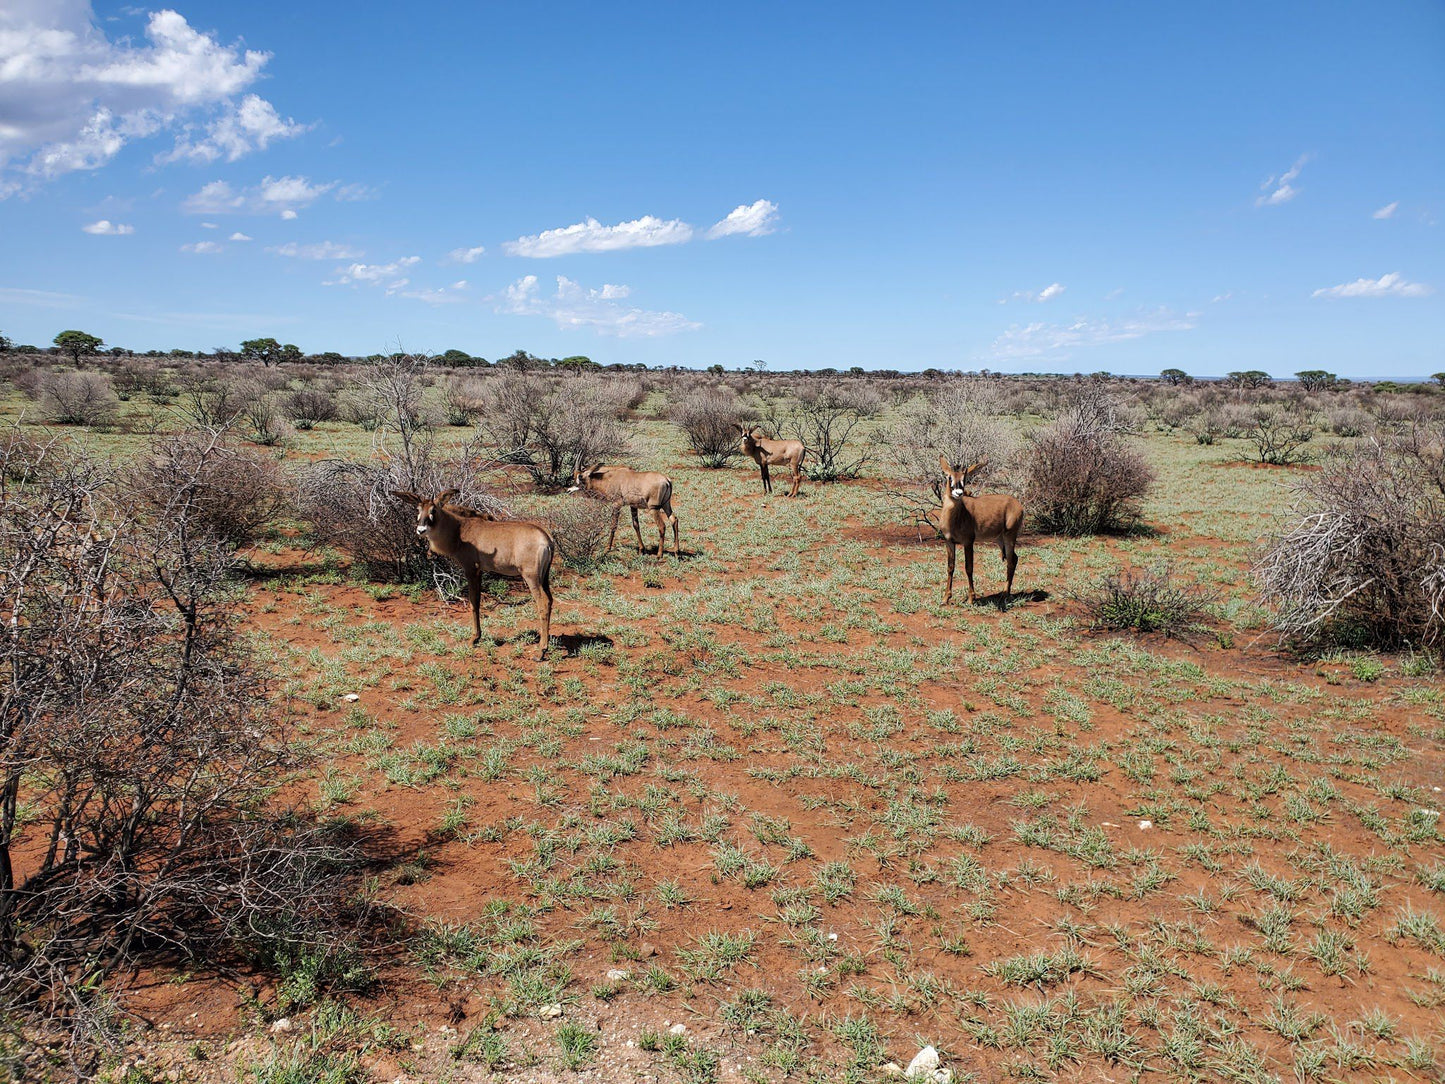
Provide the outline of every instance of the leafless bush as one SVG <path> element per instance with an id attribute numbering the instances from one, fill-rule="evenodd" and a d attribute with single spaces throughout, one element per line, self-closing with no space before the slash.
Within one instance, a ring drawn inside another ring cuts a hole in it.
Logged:
<path id="1" fill-rule="evenodd" d="M 484 404 L 478 418 L 478 431 L 486 442 L 497 449 L 499 461 L 523 467 L 540 488 L 559 488 L 569 483 L 578 465 L 614 458 L 626 448 L 626 438 L 620 420 L 632 382 L 591 375 L 570 377 L 555 381 L 534 372 L 510 371 L 499 373 L 484 384 Z"/>
<path id="2" fill-rule="evenodd" d="M 249 545 L 269 529 L 288 507 L 288 487 L 277 459 L 261 456 L 226 443 L 219 431 L 166 437 L 154 443 L 125 476 L 124 486 L 139 505 L 160 514 L 181 494 L 187 499 L 188 530 L 201 531 L 218 542 L 235 548 Z"/>
<path id="3" fill-rule="evenodd" d="M 1324 641 L 1410 647 L 1438 652 L 1445 641 L 1445 426 L 1436 421 L 1395 437 L 1367 439 L 1351 449 L 1330 454 L 1321 470 L 1296 484 L 1288 529 L 1272 541 L 1254 570 L 1265 600 L 1275 609 L 1274 626 L 1285 637 L 1307 642 Z"/>
<path id="4" fill-rule="evenodd" d="M 296 762 L 279 713 L 270 704 L 270 680 L 250 653 L 232 612 L 231 551 L 195 520 L 204 486 L 198 477 L 169 491 L 165 505 L 137 516 L 110 484 L 106 467 L 82 457 L 57 455 L 19 485 L 0 482 L 0 989 L 0 1018 L 68 1042 L 72 1070 L 89 1080 L 110 996 L 145 955 L 160 952 L 204 961 L 227 948 L 227 935 L 246 930 L 320 931 L 338 897 L 335 873 L 344 848 L 277 803 L 274 786 Z M 0 463 L 0 480 L 15 473 Z"/>
<path id="5" fill-rule="evenodd" d="M 1306 444 L 1313 439 L 1315 427 L 1295 405 L 1267 404 L 1255 407 L 1244 435 L 1255 448 L 1255 461 L 1267 464 L 1286 465 L 1302 462 L 1308 458 Z"/>
<path id="6" fill-rule="evenodd" d="M 1199 445 L 1213 445 L 1224 435 L 1225 425 L 1219 409 L 1211 406 L 1194 414 L 1186 424 L 1186 428 L 1195 438 Z"/>
<path id="7" fill-rule="evenodd" d="M 1375 420 L 1369 413 L 1354 405 L 1341 405 L 1328 408 L 1326 412 L 1326 421 L 1330 430 L 1338 436 L 1349 438 L 1362 436 L 1372 428 Z"/>
<path id="8" fill-rule="evenodd" d="M 316 424 L 334 421 L 340 415 L 335 397 L 327 391 L 314 387 L 307 387 L 294 392 L 285 399 L 285 414 L 298 429 L 311 430 Z"/>
<path id="9" fill-rule="evenodd" d="M 1138 452 L 1129 446 L 1118 426 L 1119 413 L 1092 394 L 1073 405 L 1054 422 L 1029 435 L 1023 460 L 1027 479 L 1025 502 L 1031 521 L 1043 530 L 1072 535 L 1127 531 L 1138 527 L 1142 513 L 1141 503 L 1153 481 L 1153 473 Z"/>
<path id="10" fill-rule="evenodd" d="M 882 467 L 890 478 L 889 493 L 907 523 L 939 529 L 933 514 L 938 509 L 938 458 L 941 453 L 952 464 L 970 465 L 986 460 L 986 466 L 974 477 L 983 484 L 1004 474 L 1019 449 L 1011 429 L 997 416 L 1004 406 L 996 385 L 982 380 L 962 380 L 905 404 L 897 421 L 880 432 L 878 439 L 882 449 Z"/>
<path id="11" fill-rule="evenodd" d="M 246 436 L 251 442 L 265 446 L 274 446 L 286 440 L 292 433 L 274 394 L 263 392 L 248 403 L 243 415 L 246 426 Z"/>
<path id="12" fill-rule="evenodd" d="M 448 426 L 469 426 L 485 403 L 482 390 L 483 382 L 474 376 L 452 375 L 446 382 L 443 392 L 443 405 Z"/>
<path id="13" fill-rule="evenodd" d="M 298 486 L 298 506 L 316 544 L 335 547 L 353 558 L 368 575 L 383 581 L 433 583 L 447 597 L 456 597 L 462 582 L 448 562 L 437 562 L 417 536 L 415 510 L 391 496 L 397 489 L 432 495 L 448 489 L 460 490 L 456 502 L 473 507 L 500 519 L 511 518 L 507 506 L 484 487 L 478 474 L 478 463 L 467 448 L 457 458 L 435 456 L 430 444 L 420 444 L 411 460 L 393 458 L 363 463 L 336 460 L 313 463 L 301 471 Z"/>
<path id="14" fill-rule="evenodd" d="M 115 420 L 119 403 L 109 378 L 103 374 L 94 372 L 46 370 L 39 379 L 39 402 L 49 421 L 56 424 L 67 424 L 97 427 L 108 425 Z"/>
<path id="15" fill-rule="evenodd" d="M 145 359 L 127 359 L 115 367 L 112 373 L 113 384 L 119 398 L 125 402 L 144 396 L 157 403 L 165 402 L 176 393 L 166 371 L 152 361 Z"/>
<path id="16" fill-rule="evenodd" d="M 192 370 L 181 377 L 173 408 L 183 423 L 193 428 L 209 430 L 232 426 L 260 391 L 256 385 L 225 375 L 215 376 Z"/>
<path id="17" fill-rule="evenodd" d="M 704 466 L 713 469 L 724 467 L 734 457 L 740 454 L 738 426 L 742 420 L 744 407 L 736 392 L 725 386 L 693 386 L 686 389 L 670 403 L 669 417 L 687 436 L 691 448 L 699 457 Z"/>
<path id="18" fill-rule="evenodd" d="M 605 555 L 616 507 L 603 500 L 564 495 L 559 498 L 548 500 L 535 508 L 535 515 L 529 513 L 526 517 L 542 522 L 552 534 L 558 553 L 566 565 L 575 571 L 586 571 L 595 567 Z"/>
<path id="19" fill-rule="evenodd" d="M 853 441 L 854 433 L 865 420 L 877 414 L 882 406 L 882 396 L 869 385 L 851 382 L 819 386 L 805 385 L 799 390 L 798 401 L 778 430 L 802 441 L 810 454 L 804 469 L 811 480 L 822 482 L 857 477 L 871 455 L 866 448 L 861 449 Z"/>

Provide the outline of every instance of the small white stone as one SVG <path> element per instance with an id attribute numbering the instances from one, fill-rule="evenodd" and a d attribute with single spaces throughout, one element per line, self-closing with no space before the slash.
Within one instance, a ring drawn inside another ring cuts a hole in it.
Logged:
<path id="1" fill-rule="evenodd" d="M 838 935 L 836 932 L 832 932 L 827 935 L 829 941 L 834 941 L 835 943 L 838 939 Z"/>
<path id="2" fill-rule="evenodd" d="M 1141 820 L 1138 825 L 1139 829 L 1146 830 L 1153 828 L 1152 821 L 1148 820 Z"/>
<path id="3" fill-rule="evenodd" d="M 630 972 L 624 969 L 611 969 L 606 972 L 606 978 L 611 982 L 620 982 L 630 978 Z"/>
<path id="4" fill-rule="evenodd" d="M 539 1017 L 543 1019 L 553 1019 L 562 1015 L 563 1010 L 561 1005 L 554 1003 L 542 1007 L 539 1011 Z"/>
<path id="5" fill-rule="evenodd" d="M 939 1066 L 939 1055 L 935 1048 L 930 1045 L 925 1047 L 915 1056 L 906 1069 L 906 1076 L 911 1078 L 917 1075 L 927 1074 L 931 1077 L 934 1072 Z"/>
<path id="6" fill-rule="evenodd" d="M 903 1076 L 903 1069 L 897 1062 L 889 1062 L 884 1065 L 882 1071 L 885 1076 Z"/>
<path id="7" fill-rule="evenodd" d="M 687 1030 L 686 1025 L 678 1023 L 671 1026 L 669 1030 L 670 1034 L 679 1036 L 685 1034 Z"/>
<path id="8" fill-rule="evenodd" d="M 352 703 L 357 702 L 360 698 L 358 694 L 354 693 L 349 693 L 344 695 L 343 699 L 347 702 Z"/>
<path id="9" fill-rule="evenodd" d="M 941 1068 L 935 1071 L 935 1084 L 952 1084 L 953 1078 L 952 1070 L 947 1068 Z"/>
<path id="10" fill-rule="evenodd" d="M 289 1032 L 293 1029 L 292 1021 L 288 1018 L 280 1018 L 272 1023 L 269 1030 L 271 1034 L 279 1034 Z"/>

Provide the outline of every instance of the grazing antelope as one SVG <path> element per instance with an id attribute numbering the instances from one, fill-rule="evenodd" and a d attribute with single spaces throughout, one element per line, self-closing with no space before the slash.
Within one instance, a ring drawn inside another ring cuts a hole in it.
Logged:
<path id="1" fill-rule="evenodd" d="M 609 551 L 614 544 L 623 506 L 629 507 L 640 553 L 645 550 L 640 531 L 639 510 L 646 509 L 651 512 L 659 531 L 658 558 L 663 557 L 668 524 L 672 526 L 675 556 L 680 557 L 679 522 L 671 507 L 672 481 L 661 472 L 637 471 L 621 466 L 604 466 L 600 464 L 584 469 L 579 467 L 574 475 L 574 484 L 568 492 L 583 490 L 597 493 L 610 501 L 617 502 L 608 544 Z"/>
<path id="2" fill-rule="evenodd" d="M 1006 566 L 1007 578 L 1005 601 L 1010 597 L 1017 562 L 1016 543 L 1024 518 L 1024 508 L 1016 498 L 1005 494 L 967 495 L 965 486 L 969 478 L 982 470 L 988 460 L 981 460 L 966 469 L 960 466 L 951 467 L 944 455 L 939 455 L 939 463 L 944 475 L 940 521 L 947 548 L 947 583 L 944 604 L 952 600 L 957 543 L 963 543 L 969 603 L 975 603 L 973 567 L 975 541 L 997 541 Z"/>
<path id="3" fill-rule="evenodd" d="M 765 495 L 772 492 L 769 465 L 787 465 L 791 470 L 792 487 L 788 497 L 796 497 L 800 486 L 802 467 L 807 448 L 799 440 L 774 440 L 763 438 L 759 426 L 748 427 L 738 423 L 741 435 L 740 450 L 759 465 Z"/>
<path id="4" fill-rule="evenodd" d="M 473 647 L 481 640 L 479 609 L 482 572 L 513 578 L 521 578 L 529 589 L 539 616 L 539 658 L 545 657 L 549 645 L 551 612 L 553 600 L 549 577 L 556 546 L 548 530 L 534 523 L 522 521 L 499 521 L 473 509 L 449 504 L 458 491 L 450 488 L 430 500 L 408 491 L 394 491 L 393 497 L 417 507 L 416 534 L 425 538 L 432 553 L 450 558 L 466 575 L 474 630 Z"/>

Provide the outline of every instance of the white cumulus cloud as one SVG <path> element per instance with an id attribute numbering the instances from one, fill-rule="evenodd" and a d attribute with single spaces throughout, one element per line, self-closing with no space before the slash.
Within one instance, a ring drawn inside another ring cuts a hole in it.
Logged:
<path id="1" fill-rule="evenodd" d="M 778 206 L 769 200 L 761 199 L 749 205 L 740 205 L 709 229 L 706 236 L 711 239 L 734 235 L 761 236 L 774 232 L 778 215 Z"/>
<path id="2" fill-rule="evenodd" d="M 443 259 L 442 263 L 456 263 L 469 264 L 474 262 L 484 254 L 485 250 L 484 246 L 461 247 L 451 250 Z"/>
<path id="3" fill-rule="evenodd" d="M 241 232 L 237 231 L 232 233 L 229 238 L 230 241 L 237 242 L 247 242 L 253 240 L 252 237 Z"/>
<path id="4" fill-rule="evenodd" d="M 330 241 L 311 243 L 288 242 L 281 245 L 267 247 L 266 251 L 285 257 L 312 260 L 354 260 L 364 256 L 364 252 L 344 244 Z"/>
<path id="5" fill-rule="evenodd" d="M 545 231 L 537 235 L 527 236 L 505 243 L 504 248 L 510 255 L 538 258 L 547 258 L 580 253 L 595 253 L 685 243 L 694 237 L 693 227 L 677 219 L 665 220 L 649 215 L 633 220 L 606 227 L 592 217 L 570 226 Z"/>
<path id="6" fill-rule="evenodd" d="M 1001 299 L 999 303 L 1003 304 L 1009 301 L 1040 302 L 1046 302 L 1062 294 L 1067 289 L 1062 284 L 1055 282 L 1037 291 L 1015 291 L 1010 298 Z"/>
<path id="7" fill-rule="evenodd" d="M 1394 201 L 1384 206 L 1373 212 L 1372 217 L 1378 220 L 1388 219 L 1392 218 L 1397 210 L 1399 205 L 1398 201 Z"/>
<path id="8" fill-rule="evenodd" d="M 1068 324 L 1051 324 L 1040 322 L 1010 327 L 992 343 L 992 358 L 999 360 L 1040 358 L 1058 360 L 1068 358 L 1075 350 L 1136 339 L 1159 332 L 1190 330 L 1197 325 L 1197 313 L 1175 314 L 1165 308 L 1118 320 L 1098 319 L 1081 319 Z"/>
<path id="9" fill-rule="evenodd" d="M 1407 282 L 1399 272 L 1390 272 L 1375 280 L 1360 278 L 1355 281 L 1313 291 L 1312 297 L 1333 297 L 1344 298 L 1396 296 L 1401 297 L 1422 297 L 1433 293 L 1433 288 L 1427 284 Z"/>
<path id="10" fill-rule="evenodd" d="M 1292 185 L 1311 156 L 1304 154 L 1297 159 L 1290 169 L 1277 177 L 1271 176 L 1260 187 L 1264 194 L 1256 198 L 1256 206 L 1278 205 L 1290 201 L 1298 194 L 1298 190 Z"/>
<path id="11" fill-rule="evenodd" d="M 88 0 L 5 0 L 0 5 L 0 197 L 65 173 L 104 167 L 126 144 L 171 130 L 178 133 L 175 149 L 161 159 L 233 160 L 276 139 L 296 136 L 304 127 L 281 118 L 271 104 L 248 90 L 260 77 L 271 54 L 223 43 L 191 27 L 183 16 L 169 9 L 148 14 L 142 44 L 123 37 L 112 41 L 97 24 Z"/>
<path id="12" fill-rule="evenodd" d="M 493 300 L 499 313 L 551 318 L 560 328 L 590 329 L 600 334 L 621 337 L 656 337 L 699 328 L 699 324 L 678 313 L 650 311 L 618 304 L 632 292 L 626 286 L 609 284 L 591 290 L 564 276 L 556 276 L 556 292 L 548 297 L 542 293 L 537 276 L 527 275 L 508 286 L 504 294 Z"/>
<path id="13" fill-rule="evenodd" d="M 195 254 L 215 254 L 223 251 L 223 246 L 217 242 L 209 241 L 202 241 L 184 244 L 180 247 L 180 251 Z"/>
<path id="14" fill-rule="evenodd" d="M 84 232 L 95 235 L 112 236 L 128 235 L 134 233 L 134 227 L 127 224 L 113 223 L 107 219 L 101 219 L 82 227 Z"/>
<path id="15" fill-rule="evenodd" d="M 411 282 L 406 274 L 409 269 L 421 261 L 419 256 L 409 256 L 384 264 L 353 263 L 338 269 L 335 278 L 327 281 L 323 285 L 372 285 L 384 288 L 387 293 L 399 292 Z"/>
<path id="16" fill-rule="evenodd" d="M 337 182 L 315 183 L 304 177 L 289 176 L 274 178 L 268 175 L 259 184 L 238 189 L 221 180 L 210 182 L 183 201 L 182 210 L 193 214 L 223 214 L 278 215 L 284 219 L 294 219 L 298 212 L 337 187 Z"/>

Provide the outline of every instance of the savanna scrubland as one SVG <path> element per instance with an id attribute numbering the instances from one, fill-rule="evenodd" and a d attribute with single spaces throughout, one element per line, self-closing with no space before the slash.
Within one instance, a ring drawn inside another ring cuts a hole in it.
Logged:
<path id="1" fill-rule="evenodd" d="M 1445 1039 L 1445 855 L 1439 821 L 1445 761 L 1445 389 L 1424 385 L 1082 377 L 591 370 L 518 355 L 494 368 L 399 353 L 362 363 L 0 354 L 0 644 L 0 1071 L 24 1080 L 339 1082 L 377 1080 L 875 1081 L 932 1044 L 954 1080 L 1439 1080 Z M 474 649 L 462 576 L 417 541 L 415 510 L 392 494 L 448 491 L 479 514 L 546 524 L 560 554 L 547 658 L 521 584 L 490 580 Z M 1012 493 L 1026 509 L 1013 597 L 995 546 L 977 546 L 977 604 L 944 604 L 938 457 L 975 471 L 975 492 Z M 568 491 L 576 471 L 605 462 L 667 473 L 683 551 L 659 556 L 644 513 L 641 554 L 607 502 Z M 763 495 L 757 467 L 739 453 L 740 423 L 807 446 L 800 496 Z"/>

